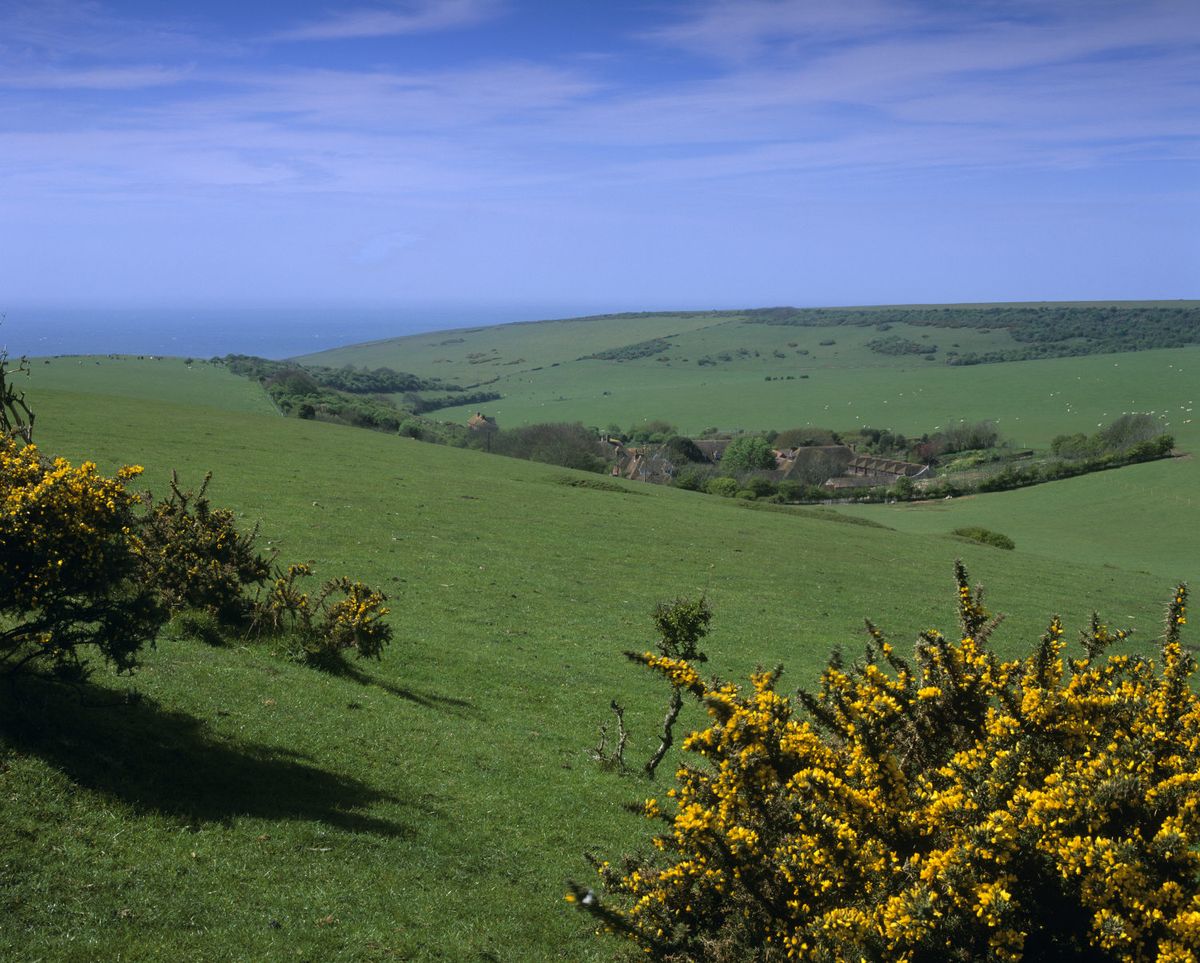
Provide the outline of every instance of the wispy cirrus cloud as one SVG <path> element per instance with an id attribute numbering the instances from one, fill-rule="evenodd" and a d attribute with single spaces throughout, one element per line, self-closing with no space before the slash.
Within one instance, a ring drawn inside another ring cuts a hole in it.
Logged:
<path id="1" fill-rule="evenodd" d="M 831 163 L 858 164 L 869 150 L 872 163 L 899 167 L 1029 165 L 1053 169 L 1131 156 L 1196 157 L 1200 149 L 1200 8 L 1180 0 L 1150 0 L 1135 7 L 1116 2 L 982 2 L 949 7 L 906 0 L 850 0 L 837 6 L 796 0 L 726 0 L 686 9 L 678 19 L 641 35 L 644 41 L 702 56 L 714 66 L 705 78 L 594 108 L 608 119 L 593 130 L 625 130 L 643 142 L 707 144 L 711 157 L 680 159 L 683 168 L 707 169 L 719 153 L 721 169 L 733 170 L 740 155 L 748 172 L 762 172 L 765 159 L 778 158 L 781 171 L 821 156 Z M 912 149 L 923 141 L 929 151 Z"/>
<path id="2" fill-rule="evenodd" d="M 140 217 L 157 242 L 137 241 L 153 260 L 161 243 L 196 247 L 173 226 L 181 211 L 251 265 L 267 240 L 317 270 L 303 239 L 330 238 L 346 271 L 416 263 L 435 242 L 445 263 L 458 263 L 464 250 L 534 246 L 567 265 L 587 222 L 628 238 L 627 221 L 669 248 L 682 236 L 742 237 L 765 264 L 795 241 L 788 225 L 760 243 L 749 234 L 810 202 L 835 207 L 866 195 L 888 204 L 900 182 L 936 202 L 945 184 L 989 184 L 987 203 L 1023 204 L 1028 184 L 1074 184 L 1093 210 L 1124 202 L 1131 210 L 1162 185 L 1187 197 L 1170 208 L 1192 211 L 1200 201 L 1185 179 L 1200 153 L 1200 9 L 1179 0 L 980 0 L 956 5 L 934 0 L 720 0 L 657 0 L 626 19 L 566 2 L 550 16 L 537 0 L 425 0 L 338 9 L 324 0 L 299 0 L 287 10 L 197 5 L 176 19 L 150 18 L 122 0 L 0 0 L 0 219 L 35 233 L 44 225 L 75 225 L 70 238 Z M 505 27 L 434 43 L 433 32 L 466 28 L 503 15 Z M 373 37 L 369 61 L 354 44 L 322 42 Z M 50 264 L 57 253 L 48 232 L 42 257 Z M 600 16 L 607 32 L 587 32 Z"/>
<path id="3" fill-rule="evenodd" d="M 747 61 L 772 51 L 776 54 L 793 51 L 798 43 L 825 43 L 849 38 L 859 41 L 869 37 L 885 35 L 900 23 L 915 27 L 932 18 L 918 5 L 890 0 L 845 0 L 839 3 L 817 3 L 810 0 L 709 0 L 691 7 L 688 15 L 643 32 L 642 39 L 677 47 L 725 61 Z"/>
<path id="4" fill-rule="evenodd" d="M 497 0 L 417 0 L 388 7 L 366 7 L 335 13 L 326 18 L 277 33 L 272 39 L 280 41 L 317 41 L 383 37 L 432 32 L 473 26 L 498 16 L 502 11 L 502 4 Z"/>
<path id="5" fill-rule="evenodd" d="M 876 45 L 914 44 L 914 53 L 933 47 L 949 51 L 977 42 L 987 42 L 994 51 L 989 59 L 1000 57 L 1013 65 L 1041 62 L 1061 51 L 1070 56 L 1088 50 L 1144 44 L 1194 45 L 1200 25 L 1200 11 L 1191 0 L 1144 0 L 1135 6 L 1118 0 L 988 0 L 948 5 L 909 0 L 845 0 L 834 5 L 807 0 L 708 0 L 687 9 L 686 14 L 643 33 L 643 39 L 683 49 L 718 61 L 739 62 L 806 59 L 841 49 L 870 50 Z M 915 58 L 910 65 L 920 68 L 924 62 Z"/>
<path id="6" fill-rule="evenodd" d="M 192 73 L 190 69 L 156 66 L 122 66 L 114 67 L 41 69 L 30 71 L 0 71 L 0 87 L 29 90 L 130 90 L 171 85 L 187 78 Z"/>

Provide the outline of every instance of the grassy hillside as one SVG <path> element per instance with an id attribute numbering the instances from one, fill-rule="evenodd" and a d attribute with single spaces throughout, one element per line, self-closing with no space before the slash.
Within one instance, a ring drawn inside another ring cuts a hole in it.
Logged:
<path id="1" fill-rule="evenodd" d="M 689 344 L 686 353 L 668 350 L 669 364 L 647 357 L 625 362 L 574 361 L 523 376 L 510 375 L 495 386 L 505 397 L 485 407 L 504 426 L 547 420 L 581 420 L 590 425 L 630 425 L 647 418 L 665 418 L 691 433 L 706 427 L 758 429 L 812 425 L 845 428 L 867 425 L 916 435 L 958 420 L 992 419 L 1017 446 L 1046 446 L 1057 433 L 1090 432 L 1128 411 L 1152 412 L 1183 452 L 1200 450 L 1200 347 L 960 367 L 932 364 L 910 356 L 885 357 L 866 350 L 865 341 L 879 335 L 871 327 L 793 328 L 726 322 L 680 335 L 671 341 Z M 915 533 L 946 533 L 965 525 L 981 525 L 1010 535 L 1023 550 L 1065 560 L 1085 559 L 1155 573 L 1166 579 L 1200 579 L 1194 546 L 1200 529 L 1200 460 L 1187 459 L 1120 470 L 1017 492 L 933 504 L 847 507 L 843 511 Z M 928 334 L 943 347 L 949 334 L 964 348 L 979 331 L 909 330 L 914 341 Z M 733 360 L 704 368 L 676 361 L 676 356 L 696 358 L 727 350 Z M 469 409 L 445 409 L 439 417 L 463 420 Z M 509 334 L 498 328 L 488 336 L 498 345 Z M 774 356 L 770 338 L 787 353 L 783 360 Z"/>
<path id="2" fill-rule="evenodd" d="M 101 384 L 55 373 L 57 363 L 36 368 L 31 390 L 43 448 L 75 458 L 98 457 L 108 470 L 131 460 L 146 465 L 145 484 L 162 491 L 172 467 L 190 481 L 213 469 L 213 501 L 233 507 L 288 559 L 312 559 L 320 575 L 351 574 L 391 592 L 396 640 L 382 662 L 340 679 L 278 661 L 259 648 L 162 640 L 132 683 L 101 674 L 82 702 L 74 692 L 27 686 L 1 700 L 0 812 L 0 957 L 7 959 L 605 959 L 614 955 L 562 901 L 563 879 L 588 877 L 583 849 L 615 853 L 648 829 L 619 806 L 648 794 L 644 780 L 602 772 L 585 756 L 614 696 L 627 704 L 634 760 L 645 759 L 666 698 L 656 683 L 622 659 L 621 650 L 647 644 L 650 608 L 661 598 L 705 591 L 717 615 L 707 649 L 714 672 L 737 677 L 759 664 L 786 663 L 792 684 L 810 683 L 832 644 L 857 649 L 864 614 L 904 641 L 929 624 L 952 628 L 950 561 L 960 554 L 1010 620 L 998 634 L 1001 646 L 1026 645 L 1056 610 L 1078 627 L 1093 608 L 1134 625 L 1153 627 L 1170 586 L 1163 576 L 1104 566 L 1107 558 L 998 551 L 947 537 L 840 523 L 812 515 L 749 510 L 731 501 L 631 483 L 614 492 L 564 484 L 561 470 L 336 426 L 280 418 L 195 392 L 196 378 L 223 378 L 218 370 L 158 379 L 133 368 Z M 141 701 L 106 706 L 132 684 Z"/>
<path id="3" fill-rule="evenodd" d="M 574 319 L 425 334 L 338 349 L 302 359 L 325 364 L 380 365 L 487 387 L 504 395 L 487 407 L 505 426 L 565 418 L 599 426 L 663 417 L 690 433 L 706 427 L 780 428 L 810 423 L 849 427 L 859 423 L 922 432 L 950 417 L 993 417 L 1021 444 L 1032 444 L 1137 405 L 1178 413 L 1190 390 L 1189 375 L 1200 347 L 960 367 L 942 364 L 950 354 L 1007 350 L 1017 343 L 1006 328 L 944 328 L 889 322 L 886 333 L 871 325 L 807 327 L 754 323 L 732 311 Z M 867 345 L 891 337 L 933 352 L 928 354 L 881 354 Z M 464 421 L 470 409 L 448 408 L 439 417 Z M 1143 374 L 1161 372 L 1169 384 L 1143 385 Z"/>
<path id="4" fill-rule="evenodd" d="M 275 413 L 275 408 L 261 387 L 252 381 L 229 373 L 224 366 L 201 361 L 186 363 L 184 359 L 165 357 L 154 359 L 129 356 L 58 356 L 51 358 L 35 358 L 30 361 L 32 381 L 20 378 L 14 382 L 20 390 L 36 383 L 39 390 L 61 390 L 84 393 L 98 397 L 110 396 L 154 402 L 169 399 L 175 403 L 231 411 L 258 413 Z"/>
<path id="5" fill-rule="evenodd" d="M 620 364 L 592 361 L 562 366 L 521 387 L 510 383 L 496 387 L 505 397 L 485 407 L 504 426 L 543 420 L 578 420 L 601 427 L 612 421 L 625 426 L 645 418 L 663 418 L 692 433 L 709 426 L 754 429 L 817 425 L 838 428 L 866 425 L 920 433 L 955 419 L 991 418 L 1020 445 L 1041 444 L 1058 433 L 1096 429 L 1096 423 L 1130 410 L 1166 412 L 1174 430 L 1193 414 L 1185 411 L 1198 394 L 1195 378 L 1200 370 L 1200 347 L 954 368 L 892 358 L 887 364 L 870 365 L 849 359 L 838 365 L 815 349 L 810 368 L 780 366 L 771 377 L 782 378 L 793 371 L 796 380 L 765 380 L 763 358 L 713 368 L 691 369 L 657 364 L 650 360 Z M 438 414 L 449 421 L 466 418 L 467 409 L 446 409 Z"/>
<path id="6" fill-rule="evenodd" d="M 1194 547 L 1200 528 L 1200 468 L 1194 456 L 1136 466 L 1011 492 L 960 498 L 948 501 L 873 506 L 857 505 L 838 506 L 842 513 L 880 522 L 906 532 L 943 533 L 964 526 L 982 526 L 1010 536 L 1022 551 L 1050 558 L 1094 559 L 1111 566 L 1154 573 L 1165 579 L 1195 583 L 1200 579 L 1200 564 Z"/>
<path id="7" fill-rule="evenodd" d="M 1030 352 L 1068 354 L 1186 345 L 1200 343 L 1200 303 L 1178 302 L 1085 302 L 1000 305 L 880 306 L 868 308 L 776 309 L 601 316 L 448 331 L 345 347 L 300 359 L 314 363 L 374 367 L 380 365 L 468 384 L 481 384 L 506 396 L 495 410 L 511 424 L 567 413 L 594 424 L 629 416 L 630 408 L 640 408 L 635 417 L 655 417 L 645 410 L 652 404 L 689 431 L 714 423 L 733 428 L 747 406 L 728 402 L 750 394 L 750 424 L 764 424 L 753 416 L 781 406 L 794 409 L 843 390 L 839 375 L 847 369 L 870 372 L 886 381 L 901 374 L 917 378 L 969 356 L 1009 358 Z M 764 392 L 758 383 L 773 381 L 773 390 Z M 812 381 L 810 385 L 788 384 L 787 379 Z M 464 416 L 450 409 L 446 417 Z"/>

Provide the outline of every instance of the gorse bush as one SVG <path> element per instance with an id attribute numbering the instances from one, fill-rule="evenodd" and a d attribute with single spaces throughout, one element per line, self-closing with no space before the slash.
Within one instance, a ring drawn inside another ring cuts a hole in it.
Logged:
<path id="1" fill-rule="evenodd" d="M 362 583 L 344 577 L 327 580 L 315 596 L 301 590 L 297 580 L 313 575 L 308 564 L 293 564 L 286 571 L 278 570 L 266 595 L 254 601 L 252 631 L 284 637 L 295 657 L 321 668 L 332 669 L 339 667 L 345 651 L 354 650 L 359 657 L 381 658 L 383 648 L 392 638 L 392 629 L 384 620 L 389 611 L 385 604 L 387 596 Z"/>
<path id="2" fill-rule="evenodd" d="M 1056 617 L 1030 656 L 1003 662 L 986 645 L 995 623 L 956 566 L 960 639 L 952 641 L 933 630 L 922 633 L 910 665 L 870 623 L 866 655 L 854 665 L 832 658 L 815 693 L 790 698 L 776 691 L 780 669 L 753 674 L 750 689 L 703 679 L 689 661 L 645 654 L 644 663 L 705 702 L 710 720 L 683 744 L 704 763 L 683 765 L 664 799 L 648 799 L 643 812 L 662 826 L 651 854 L 599 865 L 605 898 L 574 885 L 569 896 L 658 959 L 923 961 L 1028 960 L 1197 961 L 1200 957 L 1200 702 L 1190 683 L 1196 665 L 1179 640 L 1186 616 L 1183 586 L 1171 598 L 1158 659 L 1104 652 L 1123 635 L 1092 617 L 1077 655 L 1067 656 L 1063 625 Z"/>
<path id="3" fill-rule="evenodd" d="M 272 559 L 260 554 L 255 547 L 257 530 L 241 533 L 231 510 L 212 507 L 206 494 L 212 473 L 206 475 L 199 491 L 181 490 L 176 474 L 172 473 L 169 496 L 156 502 L 148 495 L 146 500 L 149 507 L 138 528 L 138 551 L 148 579 L 172 610 L 194 608 L 206 610 L 227 624 L 242 624 L 250 617 L 250 601 L 245 594 L 249 587 L 263 584 L 270 577 Z"/>
<path id="4" fill-rule="evenodd" d="M 382 649 L 393 636 L 384 618 L 388 613 L 385 594 L 343 576 L 327 580 L 314 596 L 299 588 L 298 581 L 313 575 L 308 564 L 294 564 L 283 570 L 256 549 L 257 530 L 239 532 L 233 512 L 211 506 L 206 495 L 210 475 L 197 492 L 182 490 L 173 474 L 170 496 L 155 503 L 148 495 L 149 512 L 139 521 L 138 534 L 133 540 L 146 583 L 172 612 L 199 610 L 213 617 L 222 628 L 257 636 L 283 637 L 289 653 L 317 667 L 338 668 L 344 653 L 352 649 L 361 657 L 381 658 Z M 211 628 L 191 633 L 211 641 Z M 189 624 L 205 627 L 206 623 L 193 621 Z"/>
<path id="5" fill-rule="evenodd" d="M 138 465 L 121 468 L 113 478 L 102 475 L 92 461 L 76 466 L 61 458 L 47 460 L 33 444 L 22 444 L 15 434 L 0 433 L 0 662 L 11 670 L 42 656 L 61 665 L 79 665 L 78 646 L 92 645 L 121 671 L 133 668 L 138 650 L 155 636 L 166 614 L 145 582 L 131 536 L 139 497 L 126 484 L 143 471 Z"/>
<path id="6" fill-rule="evenodd" d="M 132 669 L 141 646 L 153 640 L 170 613 L 181 613 L 178 627 L 213 644 L 220 639 L 220 628 L 289 634 L 298 641 L 307 661 L 332 665 L 349 649 L 377 659 L 393 633 L 384 620 L 386 595 L 345 577 L 328 580 L 314 599 L 295 587 L 296 578 L 311 574 L 306 564 L 281 572 L 255 548 L 257 530 L 240 532 L 231 511 L 212 507 L 207 497 L 208 475 L 198 491 L 183 490 L 173 472 L 168 496 L 160 501 L 128 490 L 127 483 L 142 473 L 141 466 L 122 467 L 113 479 L 101 475 L 92 461 L 75 467 L 63 459 L 47 460 L 31 442 L 33 415 L 10 382 L 6 356 L 0 351 L 0 671 L 12 671 L 43 656 L 61 668 L 81 666 L 78 647 L 92 644 L 120 670 Z M 248 591 L 263 586 L 274 572 L 277 577 L 265 599 Z"/>

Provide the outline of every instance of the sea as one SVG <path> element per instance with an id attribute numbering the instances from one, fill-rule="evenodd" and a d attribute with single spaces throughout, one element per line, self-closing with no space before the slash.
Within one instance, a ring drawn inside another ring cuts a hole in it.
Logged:
<path id="1" fill-rule="evenodd" d="M 241 353 L 273 359 L 291 358 L 332 348 L 425 332 L 600 313 L 593 305 L 532 304 L 499 306 L 358 307 L 238 308 L 9 308 L 0 313 L 0 346 L 10 357 L 97 354 L 158 355 L 205 359 Z"/>

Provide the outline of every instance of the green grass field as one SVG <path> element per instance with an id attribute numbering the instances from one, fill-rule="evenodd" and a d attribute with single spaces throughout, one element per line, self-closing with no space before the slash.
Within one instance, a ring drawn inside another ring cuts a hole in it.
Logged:
<path id="1" fill-rule="evenodd" d="M 166 357 L 155 359 L 120 356 L 88 357 L 58 356 L 30 359 L 30 381 L 18 376 L 13 383 L 21 390 L 35 383 L 39 390 L 54 390 L 84 393 L 99 398 L 107 396 L 156 402 L 168 399 L 173 403 L 232 411 L 273 414 L 276 410 L 266 393 L 257 385 L 247 379 L 232 375 L 221 366 L 201 361 L 186 365 L 183 359 Z"/>
<path id="2" fill-rule="evenodd" d="M 261 648 L 163 639 L 131 681 L 100 673 L 84 693 L 25 682 L 0 699 L 0 901 L 0 958 L 18 960 L 470 960 L 611 959 L 621 946 L 599 940 L 561 900 L 566 877 L 590 880 L 584 850 L 610 855 L 646 842 L 652 828 L 620 807 L 653 791 L 643 779 L 604 772 L 586 756 L 614 696 L 627 705 L 634 763 L 647 757 L 667 695 L 619 653 L 648 644 L 649 610 L 662 598 L 705 592 L 715 611 L 709 667 L 727 678 L 782 661 L 792 685 L 811 683 L 833 644 L 857 651 L 865 615 L 904 643 L 928 625 L 953 630 L 951 560 L 960 555 L 1008 619 L 996 642 L 1010 653 L 1031 644 L 1055 610 L 1077 628 L 1092 610 L 1147 629 L 1132 645 L 1146 650 L 1172 581 L 1162 567 L 1125 563 L 1119 540 L 1102 556 L 1065 544 L 1026 547 L 1011 523 L 994 526 L 1018 539 L 1017 552 L 1003 552 L 945 535 L 965 517 L 912 532 L 840 523 L 815 513 L 752 511 L 730 500 L 629 483 L 616 492 L 565 484 L 562 470 L 343 427 L 279 418 L 254 386 L 210 366 L 129 362 L 80 365 L 58 359 L 35 367 L 29 386 L 43 449 L 72 458 L 145 465 L 144 485 L 162 492 L 172 468 L 193 484 L 213 470 L 212 500 L 233 508 L 288 560 L 312 560 L 320 576 L 348 573 L 390 592 L 396 638 L 382 662 L 336 678 L 281 661 Z M 900 377 L 903 367 L 862 374 L 848 391 L 881 407 L 892 389 L 922 399 L 904 416 L 916 423 L 950 400 L 945 413 L 977 418 L 986 398 Z M 735 416 L 750 425 L 802 423 L 764 401 L 762 377 Z M 1005 410 L 1043 433 L 1073 428 L 1033 400 Z M 1159 536 L 1194 545 L 1194 515 L 1150 520 Z M 1181 390 L 1160 373 L 1144 390 L 1165 403 Z M 1060 391 L 1069 369 L 1020 382 Z M 1175 494 L 1174 463 L 1147 467 Z M 693 407 L 716 388 L 690 388 Z M 898 529 L 908 516 L 873 515 Z"/>
<path id="3" fill-rule="evenodd" d="M 707 427 L 754 430 L 815 425 L 844 430 L 868 425 L 919 435 L 960 420 L 992 419 L 1017 447 L 1046 447 L 1055 435 L 1091 431 L 1128 411 L 1152 412 L 1182 451 L 1200 450 L 1200 347 L 960 367 L 876 354 L 862 344 L 879 333 L 872 327 L 790 328 L 727 321 L 681 330 L 703 316 L 673 318 L 656 317 L 654 335 L 677 329 L 667 364 L 650 357 L 625 362 L 569 360 L 568 322 L 521 325 L 425 337 L 425 344 L 463 336 L 466 340 L 438 350 L 479 353 L 527 354 L 539 331 L 548 332 L 544 350 L 562 363 L 535 372 L 516 370 L 491 386 L 505 397 L 482 407 L 504 427 L 541 421 L 579 420 L 600 428 L 662 418 L 693 434 Z M 1051 558 L 1081 559 L 1154 573 L 1164 578 L 1200 580 L 1200 564 L 1192 547 L 1200 526 L 1200 462 L 1193 459 L 1136 467 L 1023 491 L 932 505 L 846 507 L 843 511 L 915 533 L 944 534 L 964 525 L 983 525 L 1014 537 L 1021 549 Z M 887 333 L 932 340 L 942 349 L 982 350 L 981 339 L 1008 339 L 1006 332 L 894 327 Z M 412 363 L 417 373 L 428 373 L 421 355 L 403 355 L 413 338 L 378 345 L 387 364 Z M 371 345 L 319 356 L 331 362 L 374 364 Z M 678 360 L 725 351 L 733 360 L 704 368 Z M 436 413 L 440 419 L 464 421 L 473 408 L 449 408 Z M 599 344 L 603 321 L 576 322 Z M 608 337 L 626 344 L 637 335 L 619 326 Z"/>

